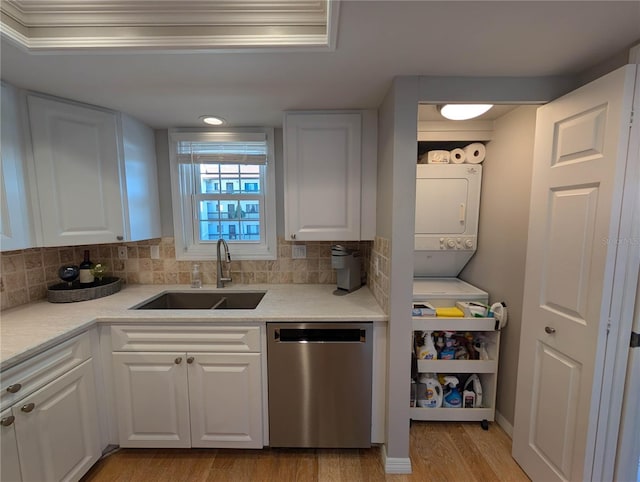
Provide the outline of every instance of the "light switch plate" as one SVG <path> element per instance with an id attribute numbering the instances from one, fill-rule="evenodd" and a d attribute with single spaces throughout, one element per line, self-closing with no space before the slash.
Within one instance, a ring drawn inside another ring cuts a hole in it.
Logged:
<path id="1" fill-rule="evenodd" d="M 150 248 L 150 255 L 151 259 L 159 259 L 160 257 L 160 247 L 157 245 L 152 245 Z"/>
<path id="2" fill-rule="evenodd" d="M 295 259 L 302 259 L 306 258 L 306 245 L 293 245 L 292 248 L 292 258 Z"/>
<path id="3" fill-rule="evenodd" d="M 127 247 L 125 246 L 119 246 L 118 249 L 118 259 L 122 260 L 126 260 L 128 257 Z"/>

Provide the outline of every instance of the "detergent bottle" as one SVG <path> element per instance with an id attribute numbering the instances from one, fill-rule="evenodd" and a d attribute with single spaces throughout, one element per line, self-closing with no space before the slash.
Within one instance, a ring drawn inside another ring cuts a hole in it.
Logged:
<path id="1" fill-rule="evenodd" d="M 457 386 L 459 382 L 458 378 L 454 376 L 444 376 L 445 391 L 443 401 L 443 407 L 448 408 L 460 408 L 462 405 L 462 397 Z"/>
<path id="2" fill-rule="evenodd" d="M 435 374 L 431 373 L 424 373 L 420 375 L 419 381 L 424 391 L 423 396 L 418 398 L 418 406 L 426 408 L 438 408 L 442 406 L 443 400 L 443 389 Z"/>

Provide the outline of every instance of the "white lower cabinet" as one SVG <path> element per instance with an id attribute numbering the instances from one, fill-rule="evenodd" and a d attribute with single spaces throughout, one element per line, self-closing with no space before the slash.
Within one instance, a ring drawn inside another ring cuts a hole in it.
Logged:
<path id="1" fill-rule="evenodd" d="M 12 414 L 15 418 L 15 432 L 22 476 L 23 481 L 78 481 L 98 459 L 100 455 L 98 418 L 92 360 L 88 360 L 24 399 L 12 407 Z M 6 461 L 3 451 L 3 467 Z"/>
<path id="2" fill-rule="evenodd" d="M 17 442 L 15 430 L 15 418 L 12 414 L 10 408 L 0 414 L 0 479 L 4 482 L 18 482 L 22 481 L 20 469 Z"/>
<path id="3" fill-rule="evenodd" d="M 186 358 L 184 353 L 113 353 L 113 373 L 117 392 L 116 401 L 120 447 L 190 447 L 189 411 Z"/>
<path id="4" fill-rule="evenodd" d="M 189 395 L 191 422 L 192 447 L 262 448 L 262 415 L 261 362 L 259 353 L 243 354 L 222 354 L 198 353 L 187 355 L 195 359 L 188 367 Z"/>
<path id="5" fill-rule="evenodd" d="M 82 333 L 26 360 L 2 372 L 0 379 L 2 414 L 0 418 L 1 442 L 1 473 L 0 478 L 2 482 L 29 481 L 78 481 L 101 456 L 100 432 L 93 361 L 88 333 Z"/>
<path id="6" fill-rule="evenodd" d="M 112 327 L 112 340 L 114 348 L 127 351 L 112 352 L 114 384 L 120 447 L 162 447 L 169 448 L 192 447 L 261 448 L 263 444 L 263 412 L 262 365 L 259 340 L 260 327 L 198 327 L 191 333 L 187 327 L 181 332 L 173 327 Z M 202 343 L 198 347 L 199 351 L 168 351 L 172 345 L 185 347 L 185 338 L 193 336 L 206 338 L 214 351 L 223 340 L 229 347 L 233 343 L 234 347 L 253 353 L 216 353 L 201 351 L 208 349 Z M 163 351 L 144 352 L 132 351 L 136 344 L 146 342 L 149 348 Z"/>

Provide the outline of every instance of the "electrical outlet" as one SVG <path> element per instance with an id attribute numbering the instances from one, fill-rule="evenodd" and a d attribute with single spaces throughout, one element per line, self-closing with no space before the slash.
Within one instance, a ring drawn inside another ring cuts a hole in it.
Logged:
<path id="1" fill-rule="evenodd" d="M 152 245 L 150 248 L 150 255 L 151 259 L 159 259 L 160 257 L 160 247 L 157 245 Z"/>
<path id="2" fill-rule="evenodd" d="M 292 258 L 295 259 L 302 259 L 306 258 L 306 245 L 293 245 L 292 248 Z"/>
<path id="3" fill-rule="evenodd" d="M 375 258 L 375 273 L 376 277 L 378 277 L 380 273 L 379 272 L 379 258 L 377 255 Z"/>
<path id="4" fill-rule="evenodd" d="M 118 249 L 118 259 L 123 260 L 124 260 L 128 259 L 128 255 L 127 248 L 126 246 L 119 246 Z"/>

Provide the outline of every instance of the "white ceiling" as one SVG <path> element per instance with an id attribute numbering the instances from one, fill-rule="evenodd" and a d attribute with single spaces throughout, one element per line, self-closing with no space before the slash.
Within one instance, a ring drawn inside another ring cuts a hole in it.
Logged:
<path id="1" fill-rule="evenodd" d="M 124 111 L 157 128 L 198 125 L 198 117 L 204 114 L 215 114 L 226 118 L 230 125 L 281 125 L 282 111 L 292 109 L 377 108 L 395 75 L 468 76 L 528 76 L 575 75 L 607 59 L 640 40 L 640 1 L 533 1 L 443 1 L 341 1 L 336 51 L 168 53 L 70 53 L 46 54 L 30 53 L 2 39 L 1 77 L 13 85 Z"/>

